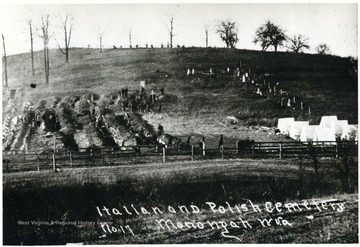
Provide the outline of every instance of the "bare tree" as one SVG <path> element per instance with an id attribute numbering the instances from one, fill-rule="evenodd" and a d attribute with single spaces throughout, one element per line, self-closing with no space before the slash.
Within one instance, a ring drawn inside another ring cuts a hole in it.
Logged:
<path id="1" fill-rule="evenodd" d="M 105 29 L 104 29 L 100 27 L 98 27 L 98 31 L 99 41 L 100 45 L 99 50 L 101 53 L 103 50 L 103 46 L 102 44 L 103 38 L 105 34 Z"/>
<path id="2" fill-rule="evenodd" d="M 129 47 L 131 50 L 132 46 L 132 29 L 129 29 L 128 33 L 129 37 Z"/>
<path id="3" fill-rule="evenodd" d="M 308 39 L 306 37 L 301 34 L 297 35 L 295 35 L 291 38 L 288 39 L 289 43 L 288 47 L 290 51 L 297 53 L 302 52 L 303 49 L 309 49 L 310 47 L 307 42 L 308 42 Z"/>
<path id="4" fill-rule="evenodd" d="M 234 48 L 236 44 L 238 41 L 238 30 L 236 24 L 236 22 L 233 22 L 229 20 L 225 20 L 227 21 L 219 21 L 218 23 L 216 32 L 219 33 L 221 39 L 226 43 L 226 47 L 229 48 Z"/>
<path id="5" fill-rule="evenodd" d="M 206 46 L 204 47 L 208 47 L 208 43 L 209 31 L 209 25 L 205 25 L 204 27 L 205 33 L 205 38 Z"/>
<path id="6" fill-rule="evenodd" d="M 8 83 L 7 70 L 7 59 L 5 45 L 5 41 L 4 36 L 2 33 L 3 47 L 3 55 L 4 71 L 4 77 L 5 85 L 3 86 L 8 87 Z"/>
<path id="7" fill-rule="evenodd" d="M 284 41 L 286 41 L 286 36 L 283 30 L 278 26 L 274 24 L 269 20 L 267 22 L 256 30 L 254 42 L 255 44 L 260 43 L 261 47 L 262 47 L 262 51 L 266 51 L 268 47 L 273 46 L 276 53 L 278 46 L 282 46 Z"/>
<path id="8" fill-rule="evenodd" d="M 41 33 L 39 36 L 43 39 L 44 49 L 44 60 L 45 74 L 46 84 L 49 84 L 49 73 L 50 69 L 49 64 L 50 64 L 49 59 L 49 39 L 50 41 L 49 30 L 50 22 L 49 17 L 50 19 L 49 14 L 45 14 L 47 15 L 41 17 L 41 23 L 40 30 L 41 28 Z"/>
<path id="9" fill-rule="evenodd" d="M 170 24 L 170 26 L 167 26 L 166 24 L 166 26 L 168 30 L 170 41 L 170 48 L 174 47 L 173 46 L 173 37 L 177 34 L 174 34 L 174 17 L 172 14 L 169 18 Z"/>
<path id="10" fill-rule="evenodd" d="M 328 46 L 324 43 L 323 44 L 319 44 L 315 49 L 317 53 L 322 55 L 329 54 L 330 54 L 330 50 Z"/>
<path id="11" fill-rule="evenodd" d="M 59 51 L 60 49 L 61 53 L 65 55 L 65 60 L 67 64 L 69 61 L 69 49 L 71 37 L 72 30 L 73 24 L 73 18 L 69 15 L 71 14 L 66 13 L 65 16 L 61 16 L 61 27 L 64 33 L 64 37 L 65 51 L 61 48 L 60 44 L 58 42 Z"/>
<path id="12" fill-rule="evenodd" d="M 31 47 L 31 55 L 32 71 L 32 75 L 34 75 L 34 61 L 33 44 L 33 31 L 32 20 L 31 18 L 27 18 L 27 24 L 29 28 L 30 37 Z"/>

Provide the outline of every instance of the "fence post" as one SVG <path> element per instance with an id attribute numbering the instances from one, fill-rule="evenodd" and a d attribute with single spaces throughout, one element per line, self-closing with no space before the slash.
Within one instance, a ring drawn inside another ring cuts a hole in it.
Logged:
<path id="1" fill-rule="evenodd" d="M 40 160 L 39 153 L 37 153 L 37 171 L 40 171 Z"/>
<path id="2" fill-rule="evenodd" d="M 166 157 L 165 150 L 165 146 L 163 146 L 162 150 L 163 148 L 163 163 L 166 163 Z"/>
<path id="3" fill-rule="evenodd" d="M 205 142 L 202 142 L 203 146 L 202 144 L 203 150 L 203 155 L 205 158 L 206 154 L 206 147 Z"/>
<path id="4" fill-rule="evenodd" d="M 102 159 L 101 157 L 102 161 L 102 166 L 104 166 L 104 158 L 103 147 L 101 150 Z"/>
<path id="5" fill-rule="evenodd" d="M 69 151 L 69 155 L 70 167 L 72 167 L 72 154 L 70 149 Z"/>
<path id="6" fill-rule="evenodd" d="M 93 153 L 91 148 L 90 151 L 90 155 L 93 156 Z"/>
<path id="7" fill-rule="evenodd" d="M 5 171 L 8 172 L 8 165 L 9 159 L 6 159 L 5 167 Z"/>
<path id="8" fill-rule="evenodd" d="M 194 161 L 194 147 L 192 144 L 191 149 L 191 161 Z"/>
<path id="9" fill-rule="evenodd" d="M 224 147 L 222 144 L 221 149 L 221 158 L 224 159 Z"/>
<path id="10" fill-rule="evenodd" d="M 335 152 L 335 157 L 338 158 L 339 157 L 338 152 L 338 144 L 336 144 L 335 149 L 336 147 L 335 151 L 336 153 Z"/>
<path id="11" fill-rule="evenodd" d="M 53 157 L 53 169 L 55 173 L 56 171 L 56 159 L 55 154 L 55 150 L 54 148 Z"/>
<path id="12" fill-rule="evenodd" d="M 279 158 L 282 159 L 282 143 L 280 143 L 279 146 Z"/>
<path id="13" fill-rule="evenodd" d="M 252 159 L 256 158 L 255 157 L 255 148 L 253 143 L 252 145 Z"/>

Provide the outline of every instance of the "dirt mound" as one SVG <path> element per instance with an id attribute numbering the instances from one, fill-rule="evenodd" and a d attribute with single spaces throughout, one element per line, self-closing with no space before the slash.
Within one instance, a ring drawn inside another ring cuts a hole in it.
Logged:
<path id="1" fill-rule="evenodd" d="M 103 143 L 101 139 L 99 137 L 95 128 L 92 123 L 91 123 L 84 125 L 82 130 L 77 130 L 74 134 L 74 139 L 80 149 L 84 149 L 94 147 L 101 147 Z"/>
<path id="2" fill-rule="evenodd" d="M 126 129 L 124 125 L 125 123 L 123 116 L 116 116 L 112 114 L 107 114 L 104 116 L 106 123 L 107 123 L 109 127 L 109 131 L 111 134 L 114 140 L 118 146 L 129 146 L 136 145 L 136 140 L 132 134 L 127 130 Z"/>
<path id="3" fill-rule="evenodd" d="M 90 113 L 90 111 L 91 101 L 87 99 L 81 98 L 80 99 L 80 100 L 75 103 L 74 110 L 77 115 L 89 115 Z"/>

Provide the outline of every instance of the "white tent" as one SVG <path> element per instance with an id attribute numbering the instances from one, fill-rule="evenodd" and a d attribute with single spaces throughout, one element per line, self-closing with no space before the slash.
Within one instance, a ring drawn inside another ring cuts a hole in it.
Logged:
<path id="1" fill-rule="evenodd" d="M 284 134 L 289 135 L 290 131 L 290 128 L 293 123 L 296 120 L 292 117 L 288 118 L 279 118 L 278 121 L 277 129 L 279 129 L 282 134 Z"/>
<path id="2" fill-rule="evenodd" d="M 325 143 L 328 144 L 336 144 L 336 139 L 334 129 L 330 128 L 324 128 L 320 126 L 316 128 L 315 129 L 313 141 L 316 142 L 332 142 L 330 143 Z M 319 144 L 320 146 L 320 143 L 316 143 L 314 144 Z"/>
<path id="3" fill-rule="evenodd" d="M 290 132 L 289 134 L 290 138 L 294 139 L 295 140 L 299 140 L 300 138 L 301 133 L 303 125 L 304 126 L 308 126 L 309 124 L 309 122 L 307 121 L 294 121 L 291 126 L 290 128 Z"/>
<path id="4" fill-rule="evenodd" d="M 356 125 L 348 125 L 343 131 L 342 136 L 341 134 L 341 139 L 348 140 L 356 140 L 357 142 L 358 138 L 358 126 Z"/>
<path id="5" fill-rule="evenodd" d="M 309 125 L 307 126 L 303 126 L 301 131 L 300 140 L 301 142 L 305 142 L 312 141 L 314 137 L 315 129 L 319 127 L 318 125 Z"/>
<path id="6" fill-rule="evenodd" d="M 337 116 L 322 116 L 320 124 L 320 127 L 325 128 L 330 128 L 333 123 L 338 121 Z"/>
<path id="7" fill-rule="evenodd" d="M 332 123 L 331 128 L 333 128 L 335 132 L 335 135 L 340 137 L 342 134 L 345 128 L 346 129 L 348 125 L 348 120 L 339 120 L 337 121 Z"/>

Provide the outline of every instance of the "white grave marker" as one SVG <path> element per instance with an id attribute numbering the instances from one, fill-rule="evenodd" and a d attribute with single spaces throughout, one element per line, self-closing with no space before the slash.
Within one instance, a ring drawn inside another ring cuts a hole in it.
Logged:
<path id="1" fill-rule="evenodd" d="M 146 81 L 140 81 L 140 92 L 142 88 L 145 88 Z"/>

